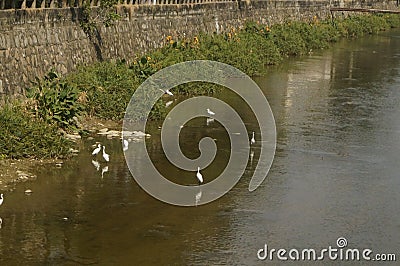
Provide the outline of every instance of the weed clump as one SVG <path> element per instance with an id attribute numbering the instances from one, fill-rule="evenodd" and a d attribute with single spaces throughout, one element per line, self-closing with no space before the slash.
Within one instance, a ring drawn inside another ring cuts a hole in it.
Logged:
<path id="1" fill-rule="evenodd" d="M 13 159 L 24 158 L 60 158 L 68 156 L 70 153 L 71 142 L 63 137 L 55 124 L 49 124 L 42 120 L 37 118 L 28 111 L 20 104 L 14 102 L 13 105 L 9 104 L 6 104 L 0 108 L 0 158 L 4 159 L 7 158 Z"/>

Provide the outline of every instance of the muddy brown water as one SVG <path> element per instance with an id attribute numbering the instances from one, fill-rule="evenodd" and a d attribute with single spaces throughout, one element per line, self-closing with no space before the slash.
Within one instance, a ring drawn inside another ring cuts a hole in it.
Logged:
<path id="1" fill-rule="evenodd" d="M 61 169 L 51 166 L 34 169 L 38 180 L 19 184 L 14 192 L 5 193 L 5 201 L 0 208 L 2 223 L 0 231 L 0 265 L 247 265 L 284 264 L 277 259 L 260 261 L 256 252 L 266 244 L 271 248 L 299 249 L 336 247 L 338 237 L 345 237 L 350 248 L 370 248 L 374 253 L 396 253 L 399 261 L 400 238 L 400 31 L 391 31 L 375 36 L 370 36 L 354 41 L 344 41 L 325 51 L 306 57 L 288 60 L 278 67 L 270 68 L 265 76 L 255 79 L 268 98 L 275 116 L 278 136 L 277 151 L 271 171 L 261 187 L 250 193 L 247 187 L 258 159 L 257 144 L 254 148 L 255 155 L 238 184 L 222 198 L 204 206 L 187 208 L 168 205 L 152 198 L 137 185 L 127 168 L 119 140 L 96 139 L 106 145 L 112 161 L 103 164 L 98 172 L 92 164 L 91 146 L 95 141 L 86 141 L 81 144 L 79 156 L 65 163 Z M 219 152 L 213 164 L 202 172 L 206 178 L 221 173 L 229 155 L 229 143 L 226 132 L 216 123 L 206 126 L 204 119 L 196 119 L 183 128 L 181 136 L 182 151 L 189 157 L 197 157 L 197 142 L 204 134 L 213 136 L 217 141 Z M 176 169 L 164 159 L 159 139 L 158 123 L 154 123 L 148 128 L 152 137 L 147 140 L 151 156 L 162 173 L 169 174 L 172 180 L 178 176 L 186 184 L 195 184 L 194 174 Z M 239 99 L 229 93 L 217 96 L 241 110 L 248 128 L 256 128 L 254 118 Z M 313 264 L 341 264 L 345 262 L 327 260 Z M 102 175 L 101 171 L 107 164 L 109 170 Z M 27 189 L 34 191 L 30 196 L 23 193 Z M 306 260 L 295 263 L 309 265 Z M 137 149 L 137 159 L 143 151 Z M 361 265 L 362 262 L 346 262 Z"/>

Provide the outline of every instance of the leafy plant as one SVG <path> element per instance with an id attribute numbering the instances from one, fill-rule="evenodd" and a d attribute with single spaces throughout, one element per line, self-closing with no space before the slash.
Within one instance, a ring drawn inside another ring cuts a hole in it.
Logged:
<path id="1" fill-rule="evenodd" d="M 103 25 L 106 27 L 112 26 L 119 18 L 120 20 L 120 15 L 115 12 L 115 5 L 118 4 L 118 0 L 104 0 L 100 1 L 100 6 L 96 7 L 91 7 L 91 0 L 84 0 L 82 5 L 79 19 L 80 25 L 84 32 L 90 37 L 91 37 L 96 30 L 97 25 Z"/>
<path id="2" fill-rule="evenodd" d="M 24 106 L 14 101 L 12 104 L 6 104 L 0 108 L 0 158 L 10 158 L 12 159 L 34 157 L 32 158 L 45 158 L 64 157 L 69 155 L 72 143 L 60 134 L 56 125 L 50 125 L 42 120 L 39 120 L 30 113 L 26 111 Z"/>
<path id="3" fill-rule="evenodd" d="M 50 124 L 54 123 L 61 128 L 67 128 L 77 126 L 74 118 L 80 115 L 83 110 L 83 106 L 79 101 L 80 91 L 74 87 L 63 81 L 61 81 L 57 73 L 53 72 L 49 72 L 43 80 L 37 79 L 36 85 L 31 88 L 27 89 L 27 97 L 31 99 L 33 104 L 31 107 L 31 111 L 38 117 Z"/>

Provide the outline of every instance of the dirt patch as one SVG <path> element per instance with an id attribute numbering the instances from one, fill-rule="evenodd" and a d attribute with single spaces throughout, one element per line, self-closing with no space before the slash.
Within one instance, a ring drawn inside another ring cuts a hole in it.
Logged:
<path id="1" fill-rule="evenodd" d="M 121 130 L 122 126 L 122 121 L 114 121 L 96 118 L 90 117 L 85 117 L 80 119 L 80 127 L 85 130 L 87 130 L 92 133 L 95 132 L 99 131 L 104 128 L 106 128 L 116 130 Z"/>

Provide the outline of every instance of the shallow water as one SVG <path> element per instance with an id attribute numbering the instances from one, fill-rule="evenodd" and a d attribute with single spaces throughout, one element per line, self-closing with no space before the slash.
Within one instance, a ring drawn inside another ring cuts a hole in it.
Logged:
<path id="1" fill-rule="evenodd" d="M 248 265 L 281 264 L 274 256 L 274 262 L 257 260 L 257 251 L 267 243 L 270 249 L 313 248 L 317 250 L 331 246 L 336 247 L 337 238 L 346 237 L 349 248 L 372 249 L 374 253 L 396 253 L 400 260 L 400 215 L 399 211 L 400 193 L 400 32 L 393 31 L 379 35 L 337 44 L 332 49 L 299 59 L 292 59 L 278 67 L 270 68 L 265 77 L 255 79 L 267 96 L 275 116 L 278 136 L 277 151 L 271 171 L 262 185 L 252 193 L 248 192 L 247 187 L 258 159 L 258 145 L 254 147 L 254 157 L 240 181 L 232 190 L 220 199 L 207 205 L 189 208 L 172 206 L 153 199 L 136 184 L 127 168 L 119 140 L 96 139 L 106 145 L 112 160 L 107 165 L 103 162 L 98 172 L 91 163 L 92 140 L 81 144 L 79 156 L 65 163 L 60 169 L 52 165 L 36 170 L 37 180 L 20 184 L 15 191 L 6 194 L 0 213 L 3 222 L 0 231 L 0 265 L 42 264 L 59 265 L 95 264 L 104 265 L 225 265 Z M 183 152 L 190 158 L 198 157 L 197 142 L 204 135 L 216 138 L 219 151 L 213 164 L 202 172 L 206 178 L 213 178 L 222 171 L 229 155 L 229 143 L 226 132 L 216 122 L 206 126 L 205 119 L 196 119 L 182 129 L 181 142 Z M 158 124 L 154 123 L 149 129 L 148 149 L 157 167 L 172 180 L 186 184 L 196 184 L 195 173 L 178 170 L 166 161 L 160 146 Z M 256 128 L 254 117 L 238 98 L 229 93 L 218 97 L 240 109 L 250 131 Z M 143 151 L 137 148 L 136 159 L 140 166 L 140 156 Z M 323 264 L 343 264 L 339 261 L 325 260 Z M 34 192 L 30 195 L 23 194 L 26 188 Z M 308 260 L 295 263 L 309 265 Z M 130 150 L 138 146 L 131 142 Z M 106 165 L 109 171 L 100 173 Z"/>

